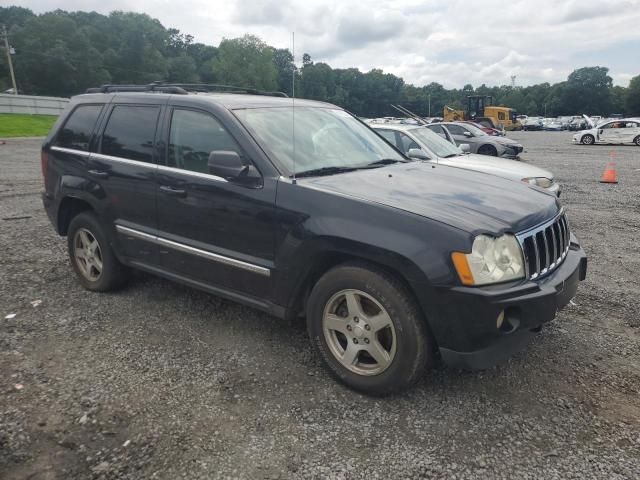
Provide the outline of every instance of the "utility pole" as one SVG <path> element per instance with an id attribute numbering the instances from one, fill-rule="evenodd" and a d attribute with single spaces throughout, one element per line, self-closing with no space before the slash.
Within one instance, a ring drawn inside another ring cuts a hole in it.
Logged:
<path id="1" fill-rule="evenodd" d="M 11 77 L 13 86 L 13 92 L 16 96 L 18 93 L 15 77 L 12 61 L 11 54 L 11 47 L 9 46 L 8 37 L 7 31 L 5 26 L 3 24 L 3 31 L 4 43 L 7 56 L 8 63 Z"/>
<path id="2" fill-rule="evenodd" d="M 431 94 L 428 94 L 428 116 L 431 117 Z"/>

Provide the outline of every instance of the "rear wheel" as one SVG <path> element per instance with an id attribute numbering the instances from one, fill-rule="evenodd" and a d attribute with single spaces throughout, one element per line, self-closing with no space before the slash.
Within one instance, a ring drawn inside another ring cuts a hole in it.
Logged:
<path id="1" fill-rule="evenodd" d="M 376 395 L 383 395 L 402 390 L 416 383 L 432 361 L 434 347 L 424 320 L 412 297 L 395 277 L 374 268 L 359 264 L 347 264 L 333 269 L 323 276 L 313 288 L 307 306 L 307 323 L 309 334 L 315 347 L 332 373 L 340 380 L 353 389 Z"/>
<path id="2" fill-rule="evenodd" d="M 594 144 L 595 140 L 594 136 L 589 134 L 585 135 L 584 135 L 581 140 L 581 143 L 585 145 L 590 145 Z"/>
<path id="3" fill-rule="evenodd" d="M 125 284 L 129 273 L 127 268 L 121 264 L 115 256 L 102 227 L 94 214 L 90 212 L 82 212 L 72 219 L 67 233 L 69 257 L 73 268 L 81 284 L 86 288 L 93 291 L 107 291 L 116 289 Z"/>
<path id="4" fill-rule="evenodd" d="M 638 146 L 640 146 L 640 135 L 638 136 L 634 139 L 634 143 Z"/>
<path id="5" fill-rule="evenodd" d="M 491 145 L 482 145 L 478 150 L 478 154 L 485 155 L 493 156 L 497 156 L 497 152 L 496 148 Z"/>

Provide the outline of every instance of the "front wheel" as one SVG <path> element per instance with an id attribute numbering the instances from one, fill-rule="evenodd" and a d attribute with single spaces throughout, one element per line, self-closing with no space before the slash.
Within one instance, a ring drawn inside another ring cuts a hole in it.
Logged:
<path id="1" fill-rule="evenodd" d="M 635 145 L 640 146 L 640 135 L 638 136 L 634 139 L 634 141 Z"/>
<path id="2" fill-rule="evenodd" d="M 584 135 L 581 140 L 581 143 L 585 145 L 590 145 L 594 144 L 595 140 L 596 139 L 592 136 L 594 135 Z"/>
<path id="3" fill-rule="evenodd" d="M 478 154 L 492 156 L 497 156 L 497 152 L 496 148 L 490 145 L 482 145 L 478 150 Z"/>
<path id="4" fill-rule="evenodd" d="M 348 264 L 332 269 L 319 280 L 311 292 L 307 307 L 307 327 L 313 344 L 331 372 L 341 381 L 352 388 L 372 395 L 384 395 L 405 389 L 417 382 L 432 361 L 434 347 L 424 319 L 414 300 L 399 280 L 385 272 L 359 264 Z"/>

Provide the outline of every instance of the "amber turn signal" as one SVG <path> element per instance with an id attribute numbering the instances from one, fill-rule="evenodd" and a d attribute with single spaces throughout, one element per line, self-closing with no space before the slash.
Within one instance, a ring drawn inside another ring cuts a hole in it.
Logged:
<path id="1" fill-rule="evenodd" d="M 461 282 L 465 285 L 474 285 L 474 279 L 468 264 L 466 254 L 459 252 L 453 252 L 451 255 L 452 260 Z"/>

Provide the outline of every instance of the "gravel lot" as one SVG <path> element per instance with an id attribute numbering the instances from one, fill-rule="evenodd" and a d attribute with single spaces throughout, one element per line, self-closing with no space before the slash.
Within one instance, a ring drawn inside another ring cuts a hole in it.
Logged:
<path id="1" fill-rule="evenodd" d="M 440 368 L 427 376 L 413 391 L 390 398 L 374 399 L 355 393 L 334 382 L 311 351 L 303 324 L 290 324 L 242 306 L 144 274 L 137 274 L 127 289 L 112 295 L 86 292 L 76 283 L 67 259 L 65 239 L 56 236 L 42 208 L 38 139 L 10 140 L 0 150 L 0 479 L 148 478 L 287 478 L 386 479 L 395 478 L 640 479 L 640 310 L 638 306 L 640 259 L 640 147 L 572 146 L 570 133 L 522 132 L 509 134 L 526 146 L 523 160 L 552 170 L 564 185 L 563 199 L 573 229 L 589 256 L 589 272 L 574 301 L 540 335 L 530 348 L 507 363 L 487 371 L 471 373 Z M 616 159 L 620 185 L 603 185 L 597 182 L 611 154 Z"/>

